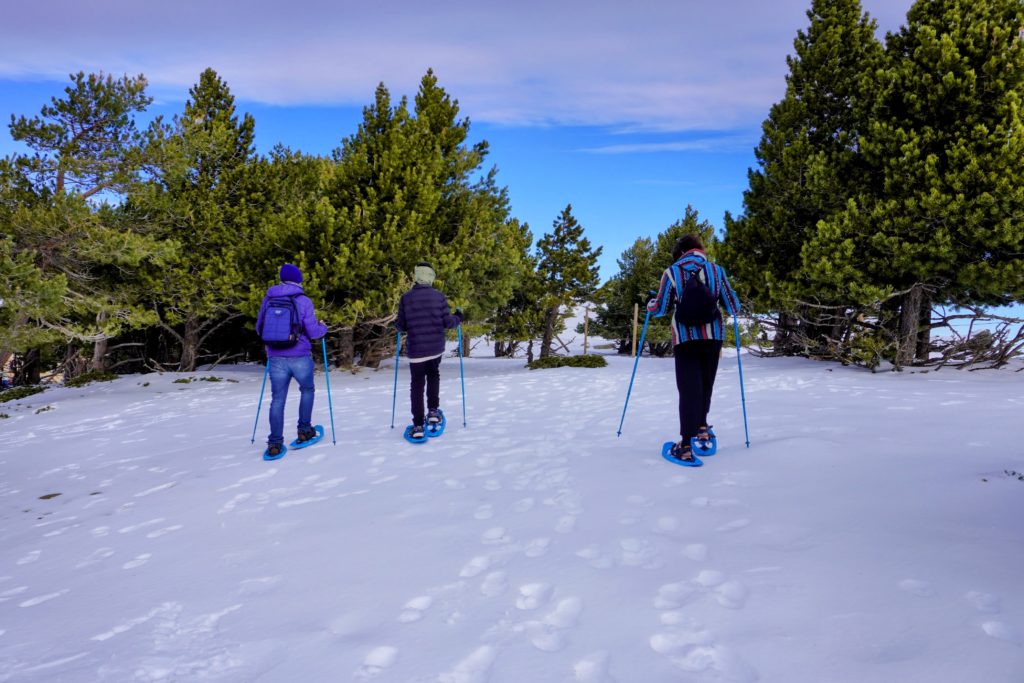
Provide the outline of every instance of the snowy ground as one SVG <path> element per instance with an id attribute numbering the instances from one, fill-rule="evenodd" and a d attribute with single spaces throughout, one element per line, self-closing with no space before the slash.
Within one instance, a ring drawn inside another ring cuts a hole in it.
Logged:
<path id="1" fill-rule="evenodd" d="M 727 681 L 870 683 L 901 681 L 1014 683 L 1024 680 L 1024 483 L 1005 471 L 1024 472 L 1024 374 L 1010 371 L 873 374 L 829 364 L 743 356 L 751 447 L 745 450 L 734 352 L 723 359 L 712 417 L 722 446 L 702 469 L 683 469 L 661 460 L 658 449 L 676 430 L 672 360 L 642 358 L 622 436 L 615 437 L 632 366 L 630 358 L 610 357 L 608 368 L 526 371 L 521 360 L 467 359 L 468 428 L 462 428 L 457 359 L 443 362 L 442 400 L 450 420 L 445 436 L 414 447 L 400 438 L 407 418 L 407 367 L 401 366 L 397 428 L 389 430 L 393 365 L 376 372 L 331 373 L 338 445 L 331 445 L 324 376 L 319 374 L 316 419 L 327 427 L 327 440 L 269 464 L 259 458 L 267 429 L 265 400 L 255 445 L 249 445 L 262 368 L 221 368 L 189 377 L 217 376 L 230 381 L 175 383 L 182 375 L 133 376 L 80 389 L 55 389 L 0 408 L 0 526 L 0 681 L 353 681 L 465 683 Z M 293 425 L 298 396 L 293 390 L 286 418 Z"/>

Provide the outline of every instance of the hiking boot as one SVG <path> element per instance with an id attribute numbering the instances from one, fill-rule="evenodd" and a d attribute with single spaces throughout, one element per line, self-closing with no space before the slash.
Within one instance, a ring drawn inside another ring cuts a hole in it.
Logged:
<path id="1" fill-rule="evenodd" d="M 282 452 L 283 444 L 268 444 L 266 455 L 271 458 L 279 456 Z"/>
<path id="2" fill-rule="evenodd" d="M 312 427 L 300 428 L 298 429 L 296 442 L 300 444 L 310 440 L 316 438 L 317 434 L 316 429 Z"/>
<path id="3" fill-rule="evenodd" d="M 419 439 L 424 438 L 425 433 L 423 425 L 413 425 L 410 432 L 410 437 L 414 439 Z"/>
<path id="4" fill-rule="evenodd" d="M 441 423 L 443 419 L 442 411 L 438 408 L 439 409 L 433 409 L 428 412 L 426 420 L 428 425 L 436 425 Z"/>

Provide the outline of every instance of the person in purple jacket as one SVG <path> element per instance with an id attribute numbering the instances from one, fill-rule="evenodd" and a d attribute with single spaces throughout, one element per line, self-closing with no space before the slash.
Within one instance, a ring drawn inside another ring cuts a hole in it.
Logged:
<path id="1" fill-rule="evenodd" d="M 290 382 L 293 377 L 298 383 L 301 394 L 297 427 L 297 441 L 301 443 L 315 437 L 316 432 L 311 423 L 314 400 L 314 366 L 311 354 L 311 340 L 323 337 L 327 332 L 327 327 L 317 319 L 312 301 L 304 293 L 302 285 L 303 275 L 297 266 L 287 263 L 280 268 L 281 283 L 269 287 L 261 305 L 256 324 L 257 331 L 262 332 L 268 301 L 276 297 L 293 297 L 301 328 L 296 342 L 287 348 L 265 345 L 272 392 L 270 411 L 270 432 L 267 444 L 267 456 L 272 459 L 282 453 L 284 440 L 283 431 L 285 405 Z"/>
<path id="2" fill-rule="evenodd" d="M 396 325 L 398 330 L 406 335 L 406 351 L 410 365 L 411 377 L 410 397 L 413 421 L 408 433 L 409 438 L 418 440 L 424 438 L 424 387 L 426 387 L 427 405 L 426 421 L 431 424 L 440 424 L 443 418 L 439 405 L 440 362 L 445 349 L 445 330 L 455 328 L 461 324 L 464 315 L 458 307 L 453 315 L 450 311 L 449 304 L 444 294 L 432 287 L 437 274 L 428 262 L 420 262 L 415 266 L 413 287 L 400 298 Z"/>

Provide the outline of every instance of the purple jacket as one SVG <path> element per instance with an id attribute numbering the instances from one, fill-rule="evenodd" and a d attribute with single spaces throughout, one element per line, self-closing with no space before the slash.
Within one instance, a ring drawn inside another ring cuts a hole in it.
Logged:
<path id="1" fill-rule="evenodd" d="M 429 285 L 416 284 L 400 298 L 396 328 L 406 334 L 406 352 L 409 358 L 419 358 L 435 356 L 443 353 L 445 348 L 445 330 L 457 327 L 461 322 L 461 315 L 450 313 L 448 301 L 442 293 Z"/>
<path id="2" fill-rule="evenodd" d="M 311 351 L 311 340 L 325 336 L 328 328 L 317 320 L 312 301 L 306 296 L 301 285 L 290 283 L 283 283 L 272 286 L 268 289 L 260 308 L 255 328 L 260 329 L 267 304 L 268 298 L 295 295 L 295 302 L 303 330 L 297 343 L 289 349 L 276 349 L 265 346 L 265 350 L 268 357 L 298 357 L 309 356 Z"/>

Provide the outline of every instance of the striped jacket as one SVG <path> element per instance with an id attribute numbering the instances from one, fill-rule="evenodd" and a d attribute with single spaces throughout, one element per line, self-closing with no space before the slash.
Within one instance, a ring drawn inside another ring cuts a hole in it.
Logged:
<path id="1" fill-rule="evenodd" d="M 740 306 L 737 296 L 729 283 L 724 268 L 708 260 L 704 252 L 695 249 L 687 252 L 677 261 L 667 268 L 662 276 L 657 297 L 650 301 L 647 308 L 653 317 L 660 317 L 671 311 L 672 307 L 681 292 L 685 279 L 683 273 L 693 273 L 702 269 L 702 278 L 727 312 L 734 316 L 738 314 Z M 702 326 L 689 326 L 678 324 L 673 316 L 672 322 L 673 345 L 689 341 L 706 339 L 725 340 L 724 324 L 719 310 L 714 321 Z"/>

